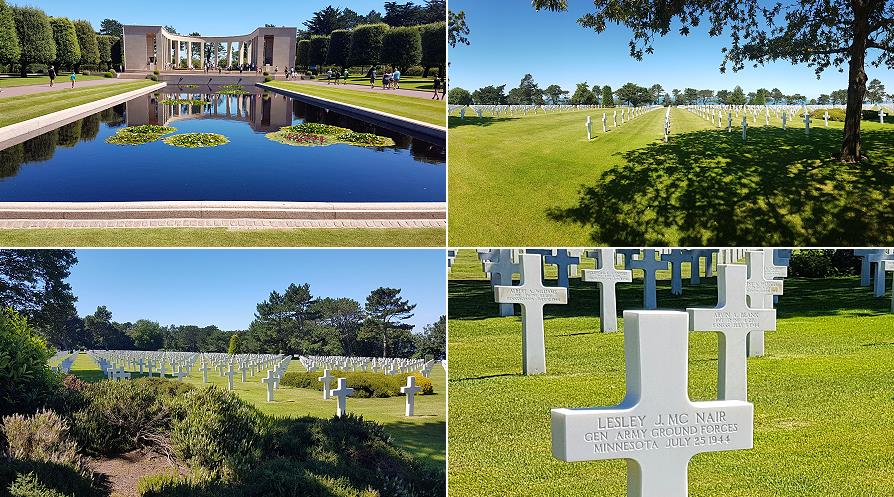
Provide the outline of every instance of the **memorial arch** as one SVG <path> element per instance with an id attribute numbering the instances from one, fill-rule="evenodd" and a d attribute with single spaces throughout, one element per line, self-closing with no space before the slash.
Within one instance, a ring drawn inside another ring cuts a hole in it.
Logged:
<path id="1" fill-rule="evenodd" d="M 275 67 L 281 72 L 295 65 L 297 28 L 291 27 L 270 27 L 258 28 L 248 35 L 232 36 L 188 36 L 171 33 L 161 26 L 147 26 L 125 25 L 123 40 L 125 56 L 125 71 L 152 71 L 203 70 L 207 67 L 253 67 L 272 72 Z M 193 67 L 194 56 L 198 52 L 198 67 Z M 187 68 L 182 67 L 185 59 Z"/>

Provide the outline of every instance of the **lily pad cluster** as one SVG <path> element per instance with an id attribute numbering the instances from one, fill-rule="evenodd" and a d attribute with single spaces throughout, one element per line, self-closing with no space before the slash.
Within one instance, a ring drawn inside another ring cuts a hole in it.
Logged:
<path id="1" fill-rule="evenodd" d="M 229 140 L 223 135 L 212 133 L 188 133 L 175 135 L 165 139 L 164 142 L 169 145 L 182 148 L 203 148 L 221 146 L 229 143 Z"/>
<path id="2" fill-rule="evenodd" d="M 197 89 L 199 86 L 200 85 L 192 84 L 182 85 L 183 88 L 192 89 Z"/>
<path id="3" fill-rule="evenodd" d="M 217 93 L 221 95 L 247 95 L 251 93 L 242 86 L 237 84 L 233 84 L 231 85 L 225 85 L 221 86 Z"/>
<path id="4" fill-rule="evenodd" d="M 199 106 L 212 105 L 212 102 L 199 99 L 182 99 L 184 98 L 169 98 L 161 101 L 161 104 L 166 105 L 184 105 Z"/>
<path id="5" fill-rule="evenodd" d="M 117 145 L 140 145 L 157 141 L 164 136 L 176 132 L 176 128 L 164 126 L 152 125 L 142 125 L 123 128 L 117 131 L 116 134 L 110 137 L 105 142 Z"/>
<path id="6" fill-rule="evenodd" d="M 283 127 L 278 131 L 265 135 L 268 139 L 284 144 L 294 146 L 327 146 L 341 143 L 359 146 L 381 147 L 394 146 L 395 142 L 390 138 L 367 133 L 356 133 L 349 129 L 320 123 L 303 123 L 298 125 Z"/>

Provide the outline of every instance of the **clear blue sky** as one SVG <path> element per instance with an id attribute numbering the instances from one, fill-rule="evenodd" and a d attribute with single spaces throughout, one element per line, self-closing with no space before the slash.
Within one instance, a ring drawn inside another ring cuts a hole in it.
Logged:
<path id="1" fill-rule="evenodd" d="M 576 24 L 577 19 L 593 7 L 590 0 L 570 0 L 568 13 L 535 12 L 529 0 L 451 0 L 448 7 L 453 11 L 465 10 L 471 46 L 460 45 L 450 50 L 451 85 L 472 91 L 488 84 L 508 84 L 507 89 L 515 87 L 526 73 L 531 73 L 541 88 L 555 83 L 572 92 L 577 83 L 585 81 L 591 86 L 608 84 L 615 89 L 629 81 L 648 87 L 658 82 L 668 93 L 672 88 L 731 89 L 738 84 L 748 92 L 763 87 L 770 89 L 777 87 L 787 94 L 800 93 L 810 98 L 847 86 L 847 75 L 831 67 L 817 80 L 814 71 L 805 65 L 794 66 L 786 62 L 746 69 L 737 73 L 720 74 L 719 68 L 722 61 L 721 49 L 729 42 L 728 32 L 717 38 L 708 37 L 705 23 L 685 38 L 674 32 L 655 41 L 655 52 L 639 62 L 629 56 L 630 30 L 611 24 L 602 35 Z M 866 66 L 868 78 L 879 78 L 886 86 L 889 93 L 894 91 L 894 71 Z"/>
<path id="2" fill-rule="evenodd" d="M 165 324 L 215 325 L 224 330 L 245 329 L 253 319 L 257 303 L 267 298 L 272 290 L 284 291 L 290 283 L 309 283 L 313 296 L 350 297 L 363 304 L 370 291 L 380 287 L 401 288 L 403 297 L 418 305 L 412 322 L 420 332 L 423 326 L 434 322 L 446 312 L 446 255 L 444 250 L 213 250 L 77 250 L 78 264 L 73 267 L 69 281 L 78 300 L 76 306 L 81 316 L 93 313 L 98 305 L 107 305 L 115 321 L 124 322 L 148 319 Z"/>
<path id="3" fill-rule="evenodd" d="M 156 0 L 8 0 L 8 4 L 38 6 L 49 15 L 89 20 L 98 31 L 101 20 L 108 18 L 115 19 L 125 24 L 170 25 L 182 33 L 197 32 L 206 36 L 224 36 L 248 34 L 256 28 L 268 24 L 303 28 L 303 22 L 311 17 L 313 13 L 330 5 L 339 8 L 348 7 L 364 16 L 372 10 L 384 13 L 384 0 L 266 0 L 260 3 L 226 0 L 190 0 L 184 1 Z"/>

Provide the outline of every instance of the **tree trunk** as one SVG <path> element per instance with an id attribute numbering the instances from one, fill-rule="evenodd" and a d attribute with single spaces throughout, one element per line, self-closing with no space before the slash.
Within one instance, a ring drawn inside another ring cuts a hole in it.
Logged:
<path id="1" fill-rule="evenodd" d="M 863 157 L 861 153 L 861 133 L 862 105 L 866 90 L 867 76 L 865 72 L 865 58 L 869 34 L 868 13 L 865 7 L 860 8 L 855 4 L 854 39 L 850 51 L 849 74 L 849 82 L 847 94 L 846 116 L 844 126 L 844 137 L 839 157 L 841 161 L 852 163 L 861 161 Z"/>
<path id="2" fill-rule="evenodd" d="M 27 68 L 28 64 L 23 62 L 20 65 L 20 76 L 23 78 L 27 78 Z"/>

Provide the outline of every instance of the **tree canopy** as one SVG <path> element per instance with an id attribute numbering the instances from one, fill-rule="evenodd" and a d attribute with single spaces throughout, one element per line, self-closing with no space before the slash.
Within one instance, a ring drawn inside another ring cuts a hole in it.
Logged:
<path id="1" fill-rule="evenodd" d="M 56 58 L 56 49 L 53 37 L 53 31 L 47 16 L 42 10 L 31 7 L 12 7 L 15 23 L 17 36 L 20 47 L 20 56 L 19 60 L 21 77 L 26 77 L 28 65 L 36 63 L 51 64 Z"/>
<path id="2" fill-rule="evenodd" d="M 86 20 L 77 20 L 73 23 L 76 31 L 81 53 L 81 57 L 79 65 L 89 65 L 94 66 L 100 64 L 100 54 L 97 40 L 97 36 L 90 22 Z"/>
<path id="3" fill-rule="evenodd" d="M 73 24 L 69 19 L 62 17 L 50 18 L 50 22 L 53 32 L 54 40 L 56 47 L 56 56 L 55 61 L 58 70 L 64 67 L 71 69 L 81 60 L 81 52 L 75 28 Z"/>
<path id="4" fill-rule="evenodd" d="M 12 8 L 6 5 L 4 0 L 0 0 L 0 63 L 10 64 L 19 60 L 21 56 L 21 50 L 16 29 L 16 25 Z"/>

